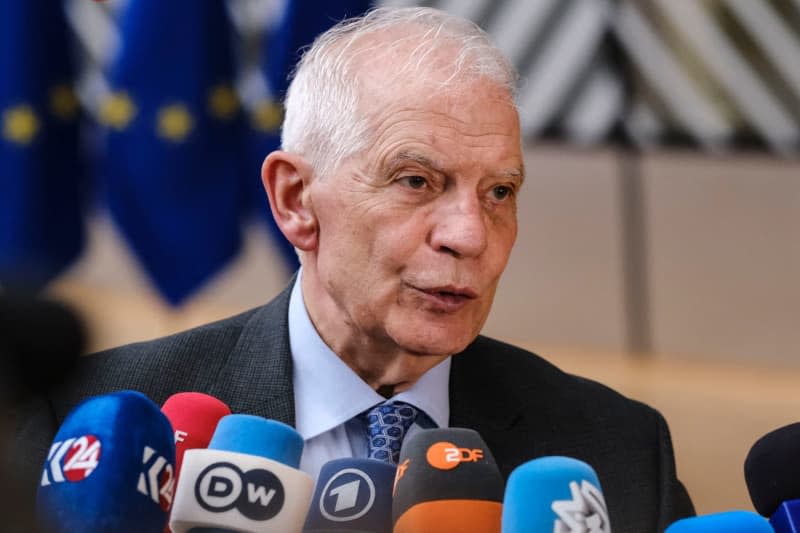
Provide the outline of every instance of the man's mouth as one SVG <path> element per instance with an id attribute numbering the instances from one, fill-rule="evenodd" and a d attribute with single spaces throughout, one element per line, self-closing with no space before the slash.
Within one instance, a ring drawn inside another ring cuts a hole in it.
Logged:
<path id="1" fill-rule="evenodd" d="M 477 292 L 472 289 L 467 287 L 444 286 L 432 287 L 427 288 L 413 287 L 419 292 L 425 295 L 427 301 L 435 310 L 446 311 L 456 311 L 462 307 L 471 300 L 477 298 Z"/>

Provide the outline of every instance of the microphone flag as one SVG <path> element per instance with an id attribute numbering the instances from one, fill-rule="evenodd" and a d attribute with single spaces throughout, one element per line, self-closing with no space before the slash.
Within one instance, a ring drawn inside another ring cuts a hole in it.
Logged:
<path id="1" fill-rule="evenodd" d="M 112 91 L 102 105 L 99 117 L 106 127 L 105 148 L 102 170 L 108 206 L 114 220 L 155 285 L 170 304 L 178 305 L 236 254 L 241 244 L 239 218 L 242 205 L 241 195 L 243 119 L 239 100 L 233 86 L 235 71 L 231 27 L 224 3 L 217 0 L 139 0 L 129 3 L 121 18 L 121 47 L 109 74 Z"/>
<path id="2" fill-rule="evenodd" d="M 494 459 L 486 444 L 475 430 L 461 428 L 422 430 L 405 440 L 401 452 L 394 488 L 393 511 L 394 533 L 416 533 L 421 532 L 456 533 L 471 531 L 486 533 L 499 533 L 501 529 L 501 519 L 504 482 Z"/>
<path id="3" fill-rule="evenodd" d="M 533 531 L 611 533 L 607 508 L 597 475 L 589 465 L 579 460 L 567 457 L 551 456 L 532 460 L 516 468 L 509 477 L 505 493 L 502 521 L 502 533 L 520 533 Z"/>
<path id="4" fill-rule="evenodd" d="M 243 174 L 246 197 L 252 200 L 252 209 L 262 218 L 269 229 L 275 243 L 279 248 L 291 271 L 300 267 L 294 249 L 275 225 L 258 172 L 266 155 L 280 147 L 280 129 L 283 119 L 283 102 L 291 73 L 299 60 L 303 49 L 311 45 L 317 36 L 345 18 L 361 15 L 372 5 L 369 0 L 287 0 L 279 20 L 265 32 L 261 49 L 261 73 L 264 78 L 265 92 L 254 102 L 250 116 L 250 166 L 254 171 Z"/>
<path id="5" fill-rule="evenodd" d="M 144 531 L 161 531 L 165 525 L 173 499 L 175 448 L 170 423 L 155 404 L 142 394 L 134 391 L 122 391 L 91 398 L 76 406 L 65 419 L 55 436 L 44 465 L 37 494 L 37 513 L 42 521 L 43 531 L 49 533 L 74 532 L 99 533 L 103 532 L 134 533 Z"/>
<path id="6" fill-rule="evenodd" d="M 82 192 L 85 188 L 85 164 L 82 159 L 79 132 L 80 105 L 73 91 L 75 71 L 70 48 L 71 43 L 62 3 L 45 0 L 27 0 L 23 2 L 0 1 L 0 174 L 0 283 L 18 282 L 38 287 L 49 281 L 79 255 L 85 242 L 82 218 Z"/>
<path id="7" fill-rule="evenodd" d="M 392 489 L 397 467 L 379 460 L 358 458 L 345 458 L 328 461 L 320 471 L 311 505 L 303 532 L 319 533 L 336 531 L 354 533 L 389 533 L 392 529 Z"/>
<path id="8" fill-rule="evenodd" d="M 313 490 L 313 479 L 297 469 L 304 445 L 302 437 L 293 428 L 279 422 L 251 415 L 235 414 L 222 417 L 207 449 L 193 449 L 185 452 L 169 527 L 176 533 L 228 531 L 274 533 L 300 533 L 306 517 Z"/>

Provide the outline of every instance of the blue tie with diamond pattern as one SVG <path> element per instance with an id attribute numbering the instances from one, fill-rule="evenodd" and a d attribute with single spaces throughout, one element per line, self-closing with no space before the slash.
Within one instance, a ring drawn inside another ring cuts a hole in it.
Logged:
<path id="1" fill-rule="evenodd" d="M 372 408 L 363 414 L 366 424 L 368 444 L 368 458 L 375 459 L 397 466 L 403 439 L 410 426 L 415 422 L 420 411 L 409 404 L 398 401 L 387 401 Z"/>

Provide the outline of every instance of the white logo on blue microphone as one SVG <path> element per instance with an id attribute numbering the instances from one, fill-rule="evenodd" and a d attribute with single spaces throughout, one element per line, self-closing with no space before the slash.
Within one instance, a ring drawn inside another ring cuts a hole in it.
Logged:
<path id="1" fill-rule="evenodd" d="M 335 522 L 345 522 L 355 520 L 362 517 L 372 509 L 375 500 L 376 492 L 372 479 L 363 471 L 353 468 L 345 468 L 330 478 L 321 492 L 319 507 L 322 516 L 328 520 Z"/>
<path id="2" fill-rule="evenodd" d="M 143 471 L 140 473 L 137 485 L 137 491 L 143 495 L 149 497 L 152 501 L 160 506 L 162 510 L 167 511 L 171 508 L 174 491 L 174 468 L 164 456 L 157 455 L 155 450 L 149 446 L 145 446 L 143 450 L 142 463 Z"/>
<path id="3" fill-rule="evenodd" d="M 557 518 L 554 523 L 553 533 L 611 533 L 607 509 L 601 490 L 585 480 L 579 485 L 574 481 L 570 482 L 571 499 L 555 501 L 550 505 Z"/>

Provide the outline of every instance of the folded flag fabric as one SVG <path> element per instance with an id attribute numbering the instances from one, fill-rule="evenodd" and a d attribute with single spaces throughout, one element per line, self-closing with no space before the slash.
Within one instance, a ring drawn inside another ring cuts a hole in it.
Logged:
<path id="1" fill-rule="evenodd" d="M 173 305 L 180 304 L 237 253 L 241 243 L 240 224 L 242 193 L 244 123 L 240 103 L 233 85 L 236 72 L 230 23 L 224 2 L 217 0 L 134 0 L 120 17 L 121 48 L 109 72 L 112 92 L 102 106 L 100 118 L 107 128 L 102 174 L 108 206 L 113 217 L 160 293 Z"/>
<path id="2" fill-rule="evenodd" d="M 82 193 L 86 190 L 85 165 L 82 159 L 79 132 L 80 106 L 73 89 L 75 71 L 70 52 L 71 36 L 66 24 L 62 3 L 50 0 L 0 1 L 0 283 L 22 283 L 40 286 L 52 279 L 80 254 L 84 243 L 84 228 L 82 222 Z"/>

